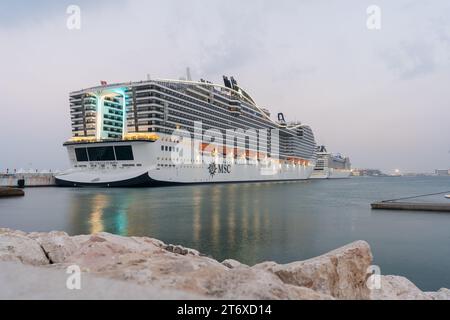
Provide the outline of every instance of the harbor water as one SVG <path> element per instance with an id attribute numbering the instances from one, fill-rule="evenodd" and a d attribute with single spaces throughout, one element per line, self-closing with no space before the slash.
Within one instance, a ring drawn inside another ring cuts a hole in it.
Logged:
<path id="1" fill-rule="evenodd" d="M 72 235 L 93 233 L 104 231 L 122 235 L 155 237 L 165 242 L 194 248 L 219 260 L 233 258 L 249 265 L 268 260 L 284 263 L 311 258 L 353 241 L 362 239 L 369 242 L 375 259 L 373 263 L 380 266 L 382 274 L 394 274 L 406 276 L 423 290 L 429 291 L 450 286 L 450 214 L 444 213 L 380 210 L 370 210 L 370 203 L 375 201 L 450 190 L 450 177 L 357 177 L 349 179 L 322 180 L 282 183 L 254 183 L 180 186 L 159 188 L 116 189 L 43 187 L 26 189 L 26 197 L 0 199 L 0 226 L 27 231 L 40 231 L 63 230 Z M 433 196 L 426 201 L 450 202 L 442 196 Z"/>

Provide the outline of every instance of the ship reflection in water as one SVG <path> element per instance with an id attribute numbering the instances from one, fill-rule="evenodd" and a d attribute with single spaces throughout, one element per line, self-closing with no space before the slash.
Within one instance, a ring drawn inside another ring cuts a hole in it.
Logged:
<path id="1" fill-rule="evenodd" d="M 271 244 L 273 239 L 273 227 L 282 220 L 278 221 L 282 214 L 277 213 L 282 207 L 275 205 L 275 215 L 270 215 L 274 203 L 272 194 L 285 188 L 286 183 L 256 183 L 254 184 L 233 184 L 143 189 L 74 189 L 70 199 L 71 221 L 69 230 L 70 234 L 81 234 L 103 232 L 108 232 L 121 235 L 146 236 L 157 238 L 170 243 L 178 243 L 198 249 L 220 259 L 231 256 L 255 263 Z M 296 224 L 298 233 L 304 224 L 311 227 L 308 216 L 304 216 L 301 223 Z M 288 239 L 281 239 L 280 234 L 288 238 L 288 233 L 282 232 L 274 236 L 285 243 Z M 283 230 L 286 227 L 283 222 L 280 226 Z M 299 186 L 310 182 L 299 182 Z"/>
<path id="2" fill-rule="evenodd" d="M 219 260 L 233 258 L 249 265 L 268 260 L 284 263 L 313 257 L 359 239 L 367 240 L 370 244 L 375 258 L 374 263 L 380 266 L 383 274 L 402 274 L 425 290 L 436 290 L 442 287 L 450 287 L 450 237 L 450 215 L 427 212 L 371 211 L 370 203 L 379 200 L 448 190 L 450 177 L 401 177 L 397 179 L 361 177 L 360 178 L 304 181 L 300 182 L 199 185 L 159 188 L 126 189 L 74 188 L 26 188 L 26 196 L 19 199 L 1 199 L 0 204 L 0 226 L 27 231 L 42 231 L 61 230 L 73 235 L 94 233 L 103 231 L 122 235 L 155 237 L 167 243 L 178 244 L 196 249 Z M 438 202 L 444 198 L 440 194 Z"/>
<path id="3" fill-rule="evenodd" d="M 71 207 L 75 225 L 74 226 L 76 229 L 75 234 L 80 234 L 106 232 L 122 235 L 128 235 L 128 211 L 130 208 L 129 203 L 130 195 L 118 195 L 100 192 L 92 194 L 84 194 L 76 191 L 71 199 L 73 203 Z M 83 217 L 88 219 L 81 221 L 75 217 Z"/>

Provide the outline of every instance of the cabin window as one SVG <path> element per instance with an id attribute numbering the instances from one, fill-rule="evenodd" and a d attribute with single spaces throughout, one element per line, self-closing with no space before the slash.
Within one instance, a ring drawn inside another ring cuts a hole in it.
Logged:
<path id="1" fill-rule="evenodd" d="M 88 158 L 86 148 L 75 148 L 75 152 L 77 161 L 80 162 L 84 162 L 88 161 Z"/>
<path id="2" fill-rule="evenodd" d="M 88 148 L 88 153 L 90 162 L 91 161 L 113 161 L 115 160 L 113 147 L 109 146 L 110 147 L 92 147 Z"/>
<path id="3" fill-rule="evenodd" d="M 115 150 L 116 158 L 118 161 L 125 160 L 134 160 L 134 158 L 132 148 L 131 146 L 115 146 L 114 148 Z"/>

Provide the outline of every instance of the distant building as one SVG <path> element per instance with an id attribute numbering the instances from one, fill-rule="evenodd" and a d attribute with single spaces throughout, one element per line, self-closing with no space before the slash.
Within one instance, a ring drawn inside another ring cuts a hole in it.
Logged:
<path id="1" fill-rule="evenodd" d="M 441 176 L 449 176 L 450 174 L 450 170 L 448 169 L 436 169 L 435 172 L 436 175 Z"/>
<path id="2" fill-rule="evenodd" d="M 351 176 L 360 176 L 360 171 L 357 169 L 352 169 L 351 174 Z"/>
<path id="3" fill-rule="evenodd" d="M 402 175 L 404 176 L 412 177 L 423 176 L 431 176 L 434 174 L 430 173 L 423 173 L 411 172 L 407 172 Z"/>
<path id="4" fill-rule="evenodd" d="M 352 176 L 387 176 L 379 170 L 377 169 L 353 169 L 352 172 Z"/>

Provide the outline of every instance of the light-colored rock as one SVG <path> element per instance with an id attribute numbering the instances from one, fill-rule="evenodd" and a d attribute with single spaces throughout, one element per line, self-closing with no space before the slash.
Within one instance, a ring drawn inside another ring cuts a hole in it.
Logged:
<path id="1" fill-rule="evenodd" d="M 305 287 L 300 287 L 292 285 L 285 284 L 285 288 L 288 290 L 289 294 L 289 299 L 292 300 L 335 300 L 335 298 L 329 295 L 324 294 Z"/>
<path id="2" fill-rule="evenodd" d="M 171 290 L 167 290 L 154 286 L 143 286 L 133 283 L 100 277 L 91 274 L 81 273 L 81 286 L 80 290 L 75 289 L 69 290 L 66 285 L 68 275 L 65 269 L 52 269 L 9 262 L 0 262 L 0 300 L 7 299 L 45 299 L 56 300 L 95 299 L 114 299 L 125 300 L 132 299 L 136 300 L 147 299 L 159 300 L 160 299 L 207 299 L 207 297 L 197 295 L 187 292 Z"/>
<path id="3" fill-rule="evenodd" d="M 117 268 L 130 264 L 136 264 L 143 261 L 150 256 L 157 252 L 166 252 L 161 247 L 150 238 L 144 238 L 126 237 L 104 233 L 99 233 L 86 237 L 80 237 L 75 240 L 79 247 L 76 251 L 64 260 L 65 264 L 76 264 L 85 269 L 95 272 L 102 272 L 111 269 L 114 265 Z"/>
<path id="4" fill-rule="evenodd" d="M 37 241 L 45 252 L 47 256 L 51 263 L 62 263 L 69 256 L 76 252 L 80 245 L 72 239 L 67 233 L 64 232 L 54 231 L 47 233 L 42 232 L 36 233 L 32 233 L 28 234 L 28 237 Z"/>
<path id="5" fill-rule="evenodd" d="M 16 234 L 24 236 L 27 236 L 27 233 L 23 231 L 10 229 L 11 228 L 0 228 L 0 234 Z"/>
<path id="6" fill-rule="evenodd" d="M 241 267 L 249 267 L 249 266 L 238 261 L 233 259 L 227 259 L 223 261 L 222 260 L 222 264 L 227 267 L 231 269 Z"/>
<path id="7" fill-rule="evenodd" d="M 66 264 L 78 264 L 83 270 L 104 275 L 118 279 L 134 281 L 141 284 L 158 283 L 162 286 L 170 287 L 175 285 L 189 289 L 192 282 L 196 279 L 191 279 L 190 274 L 201 269 L 211 273 L 215 272 L 215 269 L 225 270 L 226 268 L 218 262 L 210 258 L 193 255 L 185 255 L 169 252 L 152 241 L 147 239 L 139 240 L 123 237 L 102 234 L 92 235 L 88 241 L 84 242 L 76 253 L 66 259 Z"/>
<path id="8" fill-rule="evenodd" d="M 398 276 L 387 275 L 385 276 L 381 276 L 381 288 L 371 290 L 371 299 L 374 300 L 431 300 L 430 296 L 423 292 L 418 288 L 410 281 L 406 277 Z"/>
<path id="9" fill-rule="evenodd" d="M 271 300 L 275 299 L 292 300 L 308 300 L 315 299 L 326 300 L 333 299 L 331 296 L 319 293 L 307 288 L 294 286 L 283 283 L 278 277 L 271 273 L 261 270 L 246 268 L 235 268 L 226 270 L 215 275 L 207 274 L 204 276 L 200 274 L 196 277 L 199 287 L 205 290 L 203 293 L 208 296 L 213 296 L 222 299 L 254 299 Z"/>
<path id="10" fill-rule="evenodd" d="M 18 232 L 9 232 L 4 229 L 0 235 L 0 261 L 14 261 L 21 262 L 26 264 L 39 265 L 45 265 L 50 263 L 39 243 L 23 234 Z"/>
<path id="11" fill-rule="evenodd" d="M 175 246 L 168 249 L 153 241 L 123 237 L 106 234 L 97 234 L 92 236 L 86 241 L 81 243 L 79 250 L 65 260 L 65 264 L 76 264 L 89 273 L 119 280 L 127 280 L 141 285 L 157 287 L 169 290 L 176 290 L 206 297 L 233 299 L 329 299 L 333 298 L 306 288 L 300 288 L 285 284 L 276 276 L 272 273 L 257 269 L 243 268 L 230 269 L 217 261 L 208 257 L 187 253 L 183 250 L 178 254 Z"/>
<path id="12" fill-rule="evenodd" d="M 442 288 L 435 292 L 425 292 L 425 294 L 429 296 L 432 300 L 450 300 L 450 290 L 446 288 Z"/>
<path id="13" fill-rule="evenodd" d="M 170 252 L 183 255 L 189 254 L 192 255 L 200 255 L 200 254 L 197 250 L 189 248 L 186 248 L 182 246 L 178 245 L 174 245 L 170 244 L 168 245 L 162 244 L 161 247 Z"/>
<path id="14" fill-rule="evenodd" d="M 70 299 L 111 298 L 115 299 L 140 298 L 156 299 L 161 298 L 174 299 L 178 298 L 193 299 L 213 298 L 220 299 L 410 299 L 450 299 L 450 291 L 446 289 L 424 293 L 406 278 L 394 276 L 381 276 L 381 289 L 369 291 L 366 285 L 367 271 L 372 259 L 369 245 L 363 241 L 358 241 L 315 258 L 282 265 L 272 262 L 266 262 L 250 267 L 232 259 L 225 260 L 221 263 L 194 250 L 177 245 L 168 245 L 159 240 L 145 237 L 126 237 L 105 233 L 72 237 L 63 232 L 30 233 L 0 228 L 0 297 L 25 298 L 59 298 Z M 74 264 L 79 266 L 88 292 L 69 291 L 65 286 L 66 267 Z M 137 295 L 132 292 L 142 293 Z"/>
<path id="15" fill-rule="evenodd" d="M 367 271 L 372 261 L 372 256 L 370 247 L 366 241 L 357 241 L 318 257 L 307 260 L 281 265 L 272 262 L 268 262 L 256 265 L 252 268 L 264 269 L 275 274 L 285 283 L 302 287 L 310 288 L 317 292 L 329 295 L 339 299 L 370 299 L 370 291 L 366 285 Z"/>

